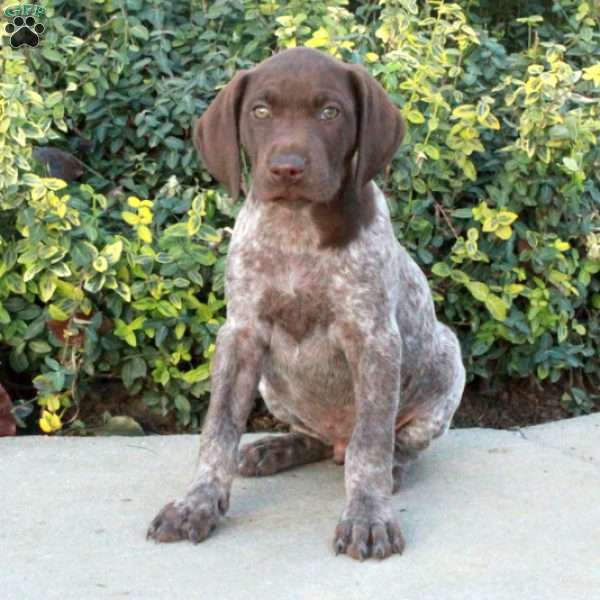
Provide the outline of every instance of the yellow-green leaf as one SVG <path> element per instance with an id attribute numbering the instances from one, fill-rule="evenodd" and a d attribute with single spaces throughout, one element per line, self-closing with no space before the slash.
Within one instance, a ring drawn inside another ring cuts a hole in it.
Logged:
<path id="1" fill-rule="evenodd" d="M 196 234 L 199 230 L 202 223 L 202 220 L 200 216 L 196 214 L 192 214 L 188 220 L 186 226 L 188 235 L 192 236 Z"/>
<path id="2" fill-rule="evenodd" d="M 493 211 L 488 207 L 486 202 L 484 201 L 477 206 L 472 209 L 472 214 L 474 218 L 480 222 L 489 217 L 493 216 Z"/>
<path id="3" fill-rule="evenodd" d="M 47 191 L 46 187 L 42 184 L 44 183 L 40 183 L 38 184 L 33 186 L 31 191 L 31 195 L 32 199 L 34 202 L 40 199 L 46 195 Z"/>
<path id="4" fill-rule="evenodd" d="M 498 225 L 505 226 L 511 225 L 518 217 L 518 214 L 510 211 L 498 211 L 495 216 Z"/>
<path id="5" fill-rule="evenodd" d="M 488 286 L 481 282 L 473 281 L 465 284 L 467 288 L 470 292 L 477 300 L 482 301 L 486 301 L 490 294 Z"/>
<path id="6" fill-rule="evenodd" d="M 93 82 L 87 81 L 83 86 L 83 92 L 87 95 L 92 97 L 96 96 L 96 88 Z"/>
<path id="7" fill-rule="evenodd" d="M 148 244 L 152 242 L 152 234 L 150 229 L 145 225 L 140 225 L 137 230 L 138 235 L 140 239 L 144 242 Z"/>
<path id="8" fill-rule="evenodd" d="M 469 277 L 466 273 L 457 269 L 453 269 L 451 272 L 451 278 L 455 281 L 459 283 L 465 284 L 465 285 L 470 282 Z"/>
<path id="9" fill-rule="evenodd" d="M 41 417 L 38 422 L 40 427 L 45 433 L 49 433 L 53 432 L 62 428 L 62 423 L 60 418 L 57 414 L 44 410 Z"/>
<path id="10" fill-rule="evenodd" d="M 115 291 L 122 298 L 127 302 L 131 302 L 131 291 L 129 285 L 123 281 L 119 281 L 118 286 Z"/>
<path id="11" fill-rule="evenodd" d="M 570 157 L 563 157 L 563 161 L 562 161 L 565 167 L 571 172 L 576 172 L 580 169 L 577 162 L 574 158 Z"/>
<path id="12" fill-rule="evenodd" d="M 134 330 L 141 329 L 146 321 L 146 316 L 142 315 L 134 319 L 129 325 L 129 329 Z"/>
<path id="13" fill-rule="evenodd" d="M 496 130 L 500 130 L 500 123 L 498 119 L 494 115 L 490 113 L 484 117 L 477 120 L 484 126 L 489 129 Z"/>
<path id="14" fill-rule="evenodd" d="M 493 232 L 497 228 L 497 224 L 494 219 L 492 214 L 489 216 L 484 217 L 482 225 L 482 230 L 485 232 Z"/>
<path id="15" fill-rule="evenodd" d="M 328 31 L 323 27 L 321 27 L 314 32 L 312 37 L 305 42 L 305 45 L 312 48 L 325 47 L 330 43 L 330 37 Z"/>
<path id="16" fill-rule="evenodd" d="M 525 286 L 521 284 L 513 284 L 515 283 L 504 286 L 504 290 L 507 294 L 512 295 L 517 295 L 521 293 L 525 288 Z"/>
<path id="17" fill-rule="evenodd" d="M 405 118 L 410 122 L 414 124 L 421 124 L 425 122 L 425 118 L 423 114 L 419 110 L 415 109 L 412 109 L 404 113 Z"/>
<path id="18" fill-rule="evenodd" d="M 146 225 L 151 223 L 152 221 L 152 213 L 147 206 L 141 206 L 138 210 L 138 214 L 139 222 L 142 224 Z"/>
<path id="19" fill-rule="evenodd" d="M 193 384 L 207 379 L 210 375 L 210 365 L 207 363 L 205 363 L 192 370 L 185 373 L 180 377 L 188 383 Z"/>
<path id="20" fill-rule="evenodd" d="M 139 219 L 137 215 L 137 214 L 127 211 L 122 211 L 121 215 L 124 221 L 130 225 L 134 226 L 138 224 L 139 223 Z"/>
<path id="21" fill-rule="evenodd" d="M 583 69 L 583 80 L 589 80 L 593 81 L 594 85 L 600 86 L 600 63 L 597 63 L 589 67 Z"/>
<path id="22" fill-rule="evenodd" d="M 54 275 L 47 272 L 42 274 L 39 281 L 39 291 L 40 299 L 45 303 L 49 301 L 52 297 L 56 289 L 56 284 Z"/>
<path id="23" fill-rule="evenodd" d="M 102 253 L 106 258 L 111 265 L 117 262 L 120 258 L 123 249 L 123 245 L 122 240 L 118 239 L 117 241 L 112 244 L 106 245 Z"/>
<path id="24" fill-rule="evenodd" d="M 465 160 L 465 162 L 463 166 L 463 170 L 466 177 L 471 180 L 475 181 L 477 177 L 477 174 L 476 169 L 473 163 L 469 160 Z"/>
<path id="25" fill-rule="evenodd" d="M 425 194 L 427 191 L 427 187 L 425 183 L 421 178 L 415 177 L 412 182 L 413 187 L 415 191 L 421 194 Z"/>
<path id="26" fill-rule="evenodd" d="M 123 338 L 130 346 L 135 347 L 137 346 L 137 342 L 135 334 L 131 331 L 129 331 L 124 334 Z"/>
<path id="27" fill-rule="evenodd" d="M 385 44 L 386 43 L 390 40 L 391 36 L 391 32 L 387 23 L 383 22 L 385 23 L 377 29 L 375 33 L 375 36 L 382 40 Z"/>
<path id="28" fill-rule="evenodd" d="M 432 273 L 440 277 L 448 277 L 451 273 L 451 269 L 447 264 L 442 262 L 438 262 L 433 265 L 431 269 Z"/>
<path id="29" fill-rule="evenodd" d="M 108 268 L 108 263 L 107 259 L 103 256 L 98 256 L 92 263 L 95 270 L 99 272 L 105 272 Z"/>
<path id="30" fill-rule="evenodd" d="M 59 306 L 55 304 L 51 304 L 48 308 L 48 314 L 52 320 L 65 321 L 69 318 L 69 314 L 62 310 Z"/>
<path id="31" fill-rule="evenodd" d="M 54 412 L 60 409 L 61 404 L 60 399 L 60 395 L 54 394 L 47 397 L 45 404 L 48 410 Z"/>
<path id="32" fill-rule="evenodd" d="M 506 319 L 507 315 L 508 307 L 506 303 L 499 297 L 493 294 L 489 294 L 484 302 L 487 309 L 490 313 L 494 319 L 502 321 Z"/>
<path id="33" fill-rule="evenodd" d="M 475 106 L 471 104 L 467 104 L 456 107 L 452 112 L 452 118 L 459 119 L 465 119 L 472 120 L 476 117 L 476 113 Z"/>
<path id="34" fill-rule="evenodd" d="M 512 234 L 512 230 L 510 226 L 499 226 L 498 228 L 494 230 L 494 234 L 499 238 L 503 240 L 509 240 Z"/>
<path id="35" fill-rule="evenodd" d="M 47 189 L 55 191 L 65 188 L 68 184 L 63 180 L 58 178 L 54 178 L 50 177 L 51 178 L 42 178 L 43 183 Z"/>
<path id="36" fill-rule="evenodd" d="M 38 423 L 41 430 L 45 433 L 50 433 L 52 432 L 52 428 L 49 419 L 44 415 L 43 417 L 39 419 Z M 45 413 L 49 415 L 51 413 Z"/>
<path id="37" fill-rule="evenodd" d="M 60 416 L 56 414 L 52 414 L 50 419 L 53 430 L 58 430 L 62 428 L 62 424 Z"/>
<path id="38" fill-rule="evenodd" d="M 435 160 L 439 160 L 440 156 L 439 148 L 436 146 L 430 144 L 426 144 L 423 148 L 424 152 L 432 159 Z"/>
<path id="39" fill-rule="evenodd" d="M 59 293 L 68 298 L 74 300 L 80 301 L 84 298 L 84 294 L 80 287 L 78 287 L 68 282 L 60 280 L 56 280 L 56 285 Z"/>

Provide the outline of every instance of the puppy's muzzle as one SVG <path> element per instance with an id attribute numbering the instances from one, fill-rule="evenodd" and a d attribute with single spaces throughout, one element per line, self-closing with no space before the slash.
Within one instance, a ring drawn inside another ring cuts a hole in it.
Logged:
<path id="1" fill-rule="evenodd" d="M 273 157 L 269 162 L 269 171 L 271 180 L 275 183 L 284 184 L 288 185 L 297 183 L 303 178 L 307 164 L 306 159 L 298 154 L 289 153 L 287 154 L 279 154 Z"/>

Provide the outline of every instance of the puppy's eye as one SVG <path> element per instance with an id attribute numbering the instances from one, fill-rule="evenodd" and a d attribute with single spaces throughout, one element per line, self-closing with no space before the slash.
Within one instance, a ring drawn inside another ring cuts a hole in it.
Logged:
<path id="1" fill-rule="evenodd" d="M 318 117 L 322 120 L 331 120 L 336 118 L 340 114 L 340 110 L 337 108 L 332 106 L 328 106 L 323 109 Z"/>
<path id="2" fill-rule="evenodd" d="M 263 106 L 258 106 L 252 109 L 252 111 L 253 115 L 258 119 L 266 119 L 272 116 L 270 111 L 267 107 Z"/>

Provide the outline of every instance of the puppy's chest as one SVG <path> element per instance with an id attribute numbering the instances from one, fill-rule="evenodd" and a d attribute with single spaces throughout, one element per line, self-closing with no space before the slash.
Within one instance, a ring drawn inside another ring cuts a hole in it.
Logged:
<path id="1" fill-rule="evenodd" d="M 335 317 L 335 311 L 327 285 L 319 271 L 312 271 L 308 268 L 304 267 L 297 270 L 292 270 L 275 277 L 270 281 L 265 281 L 260 292 L 257 309 L 259 318 L 263 319 L 273 324 L 274 328 L 280 328 L 297 342 L 312 336 L 317 330 L 328 327 L 333 321 Z"/>
<path id="2" fill-rule="evenodd" d="M 298 342 L 309 336 L 319 327 L 326 327 L 333 322 L 334 313 L 327 297 L 322 294 L 321 290 L 303 289 L 294 288 L 290 291 L 272 286 L 264 288 L 260 297 L 258 307 L 259 317 L 271 322 L 275 326 L 279 327 Z"/>
<path id="3" fill-rule="evenodd" d="M 314 334 L 320 328 L 326 328 L 334 321 L 335 311 L 331 287 L 331 266 L 323 259 L 310 254 L 275 252 L 252 263 L 259 283 L 256 288 L 257 296 L 256 310 L 259 318 L 271 323 L 277 329 L 281 329 L 298 343 Z"/>

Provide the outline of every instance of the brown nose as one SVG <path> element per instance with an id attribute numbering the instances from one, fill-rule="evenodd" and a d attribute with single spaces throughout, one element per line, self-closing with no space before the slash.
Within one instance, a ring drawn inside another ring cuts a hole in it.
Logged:
<path id="1" fill-rule="evenodd" d="M 280 154 L 271 159 L 269 165 L 269 169 L 274 179 L 288 183 L 293 183 L 302 178 L 306 165 L 306 160 L 302 157 L 296 154 Z"/>

